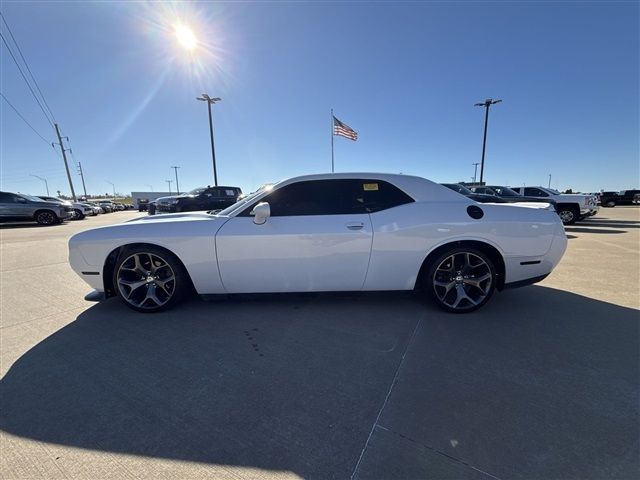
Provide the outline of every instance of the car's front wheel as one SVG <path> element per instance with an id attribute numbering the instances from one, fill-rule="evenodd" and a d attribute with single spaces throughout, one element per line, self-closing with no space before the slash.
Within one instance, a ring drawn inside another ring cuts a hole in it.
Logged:
<path id="1" fill-rule="evenodd" d="M 562 206 L 558 208 L 558 214 L 561 220 L 564 225 L 570 225 L 576 222 L 579 217 L 579 213 L 576 208 L 569 206 Z"/>
<path id="2" fill-rule="evenodd" d="M 118 296 L 127 306 L 137 311 L 150 313 L 168 309 L 182 300 L 189 287 L 188 275 L 184 268 L 174 255 L 162 249 L 153 247 L 137 247 L 124 250 L 118 257 L 114 270 L 113 283 Z"/>
<path id="3" fill-rule="evenodd" d="M 75 214 L 75 219 L 77 220 L 81 220 L 85 218 L 85 216 L 83 212 L 79 209 L 76 209 L 74 210 Z"/>
<path id="4" fill-rule="evenodd" d="M 604 206 L 610 208 L 611 208 L 615 207 L 616 203 L 614 200 L 607 200 Z"/>
<path id="5" fill-rule="evenodd" d="M 495 290 L 496 280 L 496 270 L 494 264 L 488 256 L 479 250 L 468 248 L 454 248 L 439 255 L 430 265 L 427 271 L 426 286 L 427 292 L 437 305 L 447 311 L 457 313 L 467 313 L 478 309 L 488 302 Z"/>

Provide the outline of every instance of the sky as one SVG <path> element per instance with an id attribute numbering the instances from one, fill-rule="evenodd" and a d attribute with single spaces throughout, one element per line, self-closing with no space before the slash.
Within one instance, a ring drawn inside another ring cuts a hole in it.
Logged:
<path id="1" fill-rule="evenodd" d="M 640 5 L 637 1 L 509 2 L 267 2 L 2 2 L 0 8 L 67 142 L 71 172 L 76 194 L 83 191 L 75 162 L 81 162 L 89 195 L 117 191 L 167 191 L 177 164 L 181 192 L 214 183 L 206 103 L 195 100 L 202 92 L 222 99 L 213 110 L 219 184 L 239 186 L 247 193 L 260 185 L 296 175 L 331 171 L 331 111 L 360 134 L 357 142 L 335 137 L 336 172 L 374 171 L 420 175 L 438 182 L 470 181 L 481 156 L 485 109 L 473 105 L 487 98 L 504 100 L 490 109 L 484 179 L 490 184 L 547 186 L 551 174 L 551 187 L 585 192 L 639 188 L 639 39 Z M 5 46 L 0 44 L 0 91 L 43 138 L 37 135 L 0 97 L 0 190 L 44 195 L 44 182 L 30 175 L 46 177 L 51 192 L 70 193 L 62 158 L 51 146 L 56 134 L 27 87 Z M 188 26 L 198 40 L 194 50 L 186 50 L 175 38 L 176 25 Z M 12 42 L 4 23 L 0 32 Z"/>

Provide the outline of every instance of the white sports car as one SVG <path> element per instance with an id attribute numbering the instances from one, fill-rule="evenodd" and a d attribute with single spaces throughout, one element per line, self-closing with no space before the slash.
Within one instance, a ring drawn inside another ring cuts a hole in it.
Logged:
<path id="1" fill-rule="evenodd" d="M 404 175 L 359 173 L 311 175 L 289 179 L 251 194 L 229 208 L 216 213 L 197 212 L 150 216 L 78 233 L 69 240 L 69 259 L 72 267 L 102 298 L 117 295 L 127 306 L 142 312 L 155 312 L 175 305 L 193 288 L 199 295 L 271 292 L 421 290 L 443 308 L 453 312 L 468 312 L 485 305 L 496 289 L 528 285 L 544 279 L 560 261 L 568 244 L 562 223 L 552 207 L 544 203 L 524 204 L 481 204 L 424 178 Z"/>

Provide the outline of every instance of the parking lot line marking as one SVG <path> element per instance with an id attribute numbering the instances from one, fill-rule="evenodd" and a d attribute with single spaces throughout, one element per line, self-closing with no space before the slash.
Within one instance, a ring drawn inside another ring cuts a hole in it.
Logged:
<path id="1" fill-rule="evenodd" d="M 382 413 L 389 399 L 391 393 L 395 385 L 401 368 L 404 362 L 407 352 L 415 337 L 419 327 L 421 325 L 423 316 L 417 321 L 410 338 L 406 345 L 386 395 L 383 403 L 372 426 L 369 434 L 356 464 L 350 478 L 352 480 L 354 479 L 365 452 L 368 447 L 371 438 L 380 419 Z"/>

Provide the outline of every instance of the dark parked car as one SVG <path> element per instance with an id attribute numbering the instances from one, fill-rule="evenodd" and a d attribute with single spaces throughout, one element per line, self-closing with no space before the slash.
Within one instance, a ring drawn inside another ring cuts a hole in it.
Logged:
<path id="1" fill-rule="evenodd" d="M 138 211 L 140 212 L 147 211 L 149 206 L 149 199 L 143 198 L 139 199 L 138 198 L 137 204 L 138 202 Z"/>
<path id="2" fill-rule="evenodd" d="M 156 211 L 159 213 L 168 213 L 192 211 L 213 210 L 223 209 L 236 203 L 242 192 L 239 187 L 220 186 L 214 187 L 209 186 L 205 188 L 199 188 L 178 196 L 163 197 L 156 199 Z"/>
<path id="3" fill-rule="evenodd" d="M 618 192 L 603 192 L 601 195 L 601 205 L 607 207 L 612 207 L 616 205 L 630 205 L 638 203 L 640 196 L 640 190 L 635 189 L 633 190 L 626 190 Z M 610 196 L 605 196 L 605 194 L 614 194 Z"/>
<path id="4" fill-rule="evenodd" d="M 494 195 L 488 195 L 479 193 L 475 193 L 465 186 L 458 184 L 452 184 L 444 183 L 440 184 L 450 189 L 468 197 L 477 202 L 482 203 L 508 203 L 507 201 L 498 197 Z"/>
<path id="5" fill-rule="evenodd" d="M 470 189 L 475 193 L 497 196 L 505 200 L 510 203 L 533 202 L 537 202 L 550 203 L 557 211 L 557 202 L 554 200 L 549 198 L 545 199 L 537 197 L 523 196 L 510 188 L 503 186 L 477 186 Z"/>
<path id="6" fill-rule="evenodd" d="M 71 218 L 73 214 L 73 210 L 72 206 L 63 204 L 56 202 L 45 201 L 37 197 L 23 194 L 18 194 L 6 192 L 0 192 L 0 221 L 5 222 L 10 221 L 33 220 L 42 225 L 50 225 L 59 223 L 66 219 Z"/>

